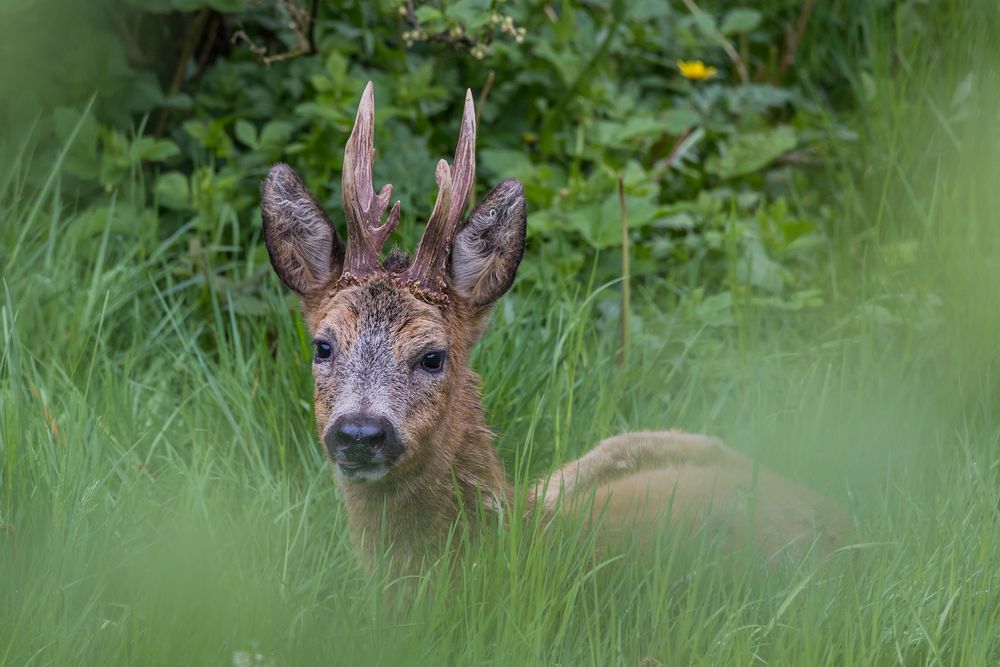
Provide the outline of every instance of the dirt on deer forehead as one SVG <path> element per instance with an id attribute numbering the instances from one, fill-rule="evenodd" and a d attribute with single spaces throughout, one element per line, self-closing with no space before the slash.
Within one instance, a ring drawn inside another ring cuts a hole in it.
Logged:
<path id="1" fill-rule="evenodd" d="M 306 316 L 314 335 L 327 331 L 335 335 L 338 348 L 352 348 L 363 341 L 382 342 L 388 347 L 385 351 L 398 358 L 431 343 L 446 344 L 448 322 L 440 309 L 421 301 L 391 278 L 373 278 L 364 284 L 349 287 L 331 294 L 307 310 Z"/>

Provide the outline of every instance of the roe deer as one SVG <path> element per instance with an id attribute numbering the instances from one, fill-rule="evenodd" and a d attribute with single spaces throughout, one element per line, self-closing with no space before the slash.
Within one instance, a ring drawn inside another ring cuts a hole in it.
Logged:
<path id="1" fill-rule="evenodd" d="M 384 217 L 393 188 L 386 184 L 376 195 L 373 183 L 374 85 L 367 83 L 344 155 L 342 186 L 348 240 L 345 248 L 327 216 L 291 168 L 281 163 L 272 168 L 261 188 L 264 236 L 271 263 L 279 278 L 299 295 L 315 353 L 312 365 L 317 429 L 347 509 L 353 544 L 366 565 L 378 558 L 378 535 L 392 545 L 393 567 L 409 571 L 444 544 L 452 524 L 461 516 L 472 523 L 495 515 L 510 501 L 513 491 L 494 452 L 479 397 L 478 377 L 468 368 L 470 351 L 485 329 L 492 305 L 510 288 L 524 251 L 526 226 L 524 187 L 508 178 L 489 192 L 461 222 L 475 179 L 475 115 L 470 90 L 467 95 L 453 164 L 440 160 L 435 173 L 439 193 L 417 250 L 412 258 L 395 249 L 381 262 L 380 249 L 399 221 L 399 201 Z M 751 544 L 769 556 L 796 538 L 810 545 L 818 535 L 823 552 L 841 544 L 851 525 L 829 501 L 770 472 L 753 470 L 752 462 L 713 438 L 674 431 L 629 433 L 607 439 L 577 461 L 564 466 L 536 489 L 530 500 L 543 511 L 558 513 L 566 501 L 594 494 L 618 531 L 660 521 L 667 511 L 692 527 L 707 521 L 727 527 L 727 545 Z M 751 521 L 746 506 L 748 493 L 755 496 Z M 483 511 L 460 511 L 479 504 Z"/>

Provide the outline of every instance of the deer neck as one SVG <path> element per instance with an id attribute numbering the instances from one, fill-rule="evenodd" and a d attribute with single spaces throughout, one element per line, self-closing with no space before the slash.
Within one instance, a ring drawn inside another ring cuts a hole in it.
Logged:
<path id="1" fill-rule="evenodd" d="M 445 412 L 446 417 L 437 427 L 429 442 L 423 443 L 420 450 L 428 454 L 401 471 L 397 478 L 370 485 L 342 481 L 339 485 L 346 507 L 354 545 L 363 555 L 367 567 L 386 552 L 394 562 L 407 567 L 417 567 L 424 556 L 440 553 L 456 520 L 460 517 L 470 525 L 495 516 L 512 495 L 511 488 L 493 448 L 493 435 L 487 427 L 480 404 L 476 376 L 470 372 L 461 380 L 462 390 L 454 393 L 457 398 Z"/>

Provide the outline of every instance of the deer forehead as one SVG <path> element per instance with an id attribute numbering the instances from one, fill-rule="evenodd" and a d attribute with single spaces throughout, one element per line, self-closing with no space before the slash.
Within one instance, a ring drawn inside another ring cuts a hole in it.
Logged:
<path id="1" fill-rule="evenodd" d="M 377 279 L 365 284 L 352 286 L 334 293 L 314 308 L 309 319 L 314 336 L 321 337 L 324 332 L 332 333 L 343 352 L 361 347 L 389 353 L 396 359 L 407 358 L 432 346 L 446 347 L 448 340 L 447 322 L 440 309 L 416 298 L 406 289 L 392 282 Z"/>

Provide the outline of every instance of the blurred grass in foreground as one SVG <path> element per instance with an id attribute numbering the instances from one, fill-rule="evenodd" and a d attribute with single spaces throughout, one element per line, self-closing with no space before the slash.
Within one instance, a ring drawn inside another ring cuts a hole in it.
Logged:
<path id="1" fill-rule="evenodd" d="M 305 339 L 276 284 L 266 325 L 236 321 L 217 306 L 214 319 L 194 318 L 181 293 L 170 291 L 169 256 L 186 241 L 183 231 L 160 243 L 152 231 L 126 246 L 105 226 L 96 243 L 79 236 L 80 219 L 61 203 L 57 162 L 49 190 L 26 198 L 18 181 L 30 152 L 0 180 L 2 286 L 0 316 L 0 662 L 6 664 L 233 664 L 261 653 L 263 665 L 362 663 L 636 664 L 646 656 L 667 664 L 964 664 L 1000 662 L 1000 344 L 1000 242 L 996 220 L 1000 205 L 1000 62 L 991 46 L 997 19 L 970 6 L 941 14 L 953 41 L 910 63 L 880 51 L 882 34 L 870 34 L 871 79 L 858 78 L 863 175 L 842 173 L 844 232 L 831 272 L 842 301 L 825 313 L 792 318 L 746 303 L 733 303 L 734 328 L 713 328 L 695 308 L 664 311 L 657 291 L 643 296 L 643 331 L 625 368 L 614 367 L 614 341 L 601 336 L 584 294 L 541 293 L 500 307 L 476 360 L 508 470 L 524 479 L 580 453 L 601 437 L 626 428 L 678 426 L 717 433 L 777 470 L 833 496 L 853 510 L 861 537 L 854 556 L 763 577 L 747 562 L 721 561 L 699 545 L 668 545 L 661 563 L 589 563 L 583 535 L 542 541 L 515 525 L 458 563 L 442 563 L 417 583 L 414 605 L 393 615 L 382 592 L 396 583 L 363 577 L 346 541 L 343 512 L 312 439 Z M 457 585 L 442 585 L 450 567 L 461 570 Z"/>

